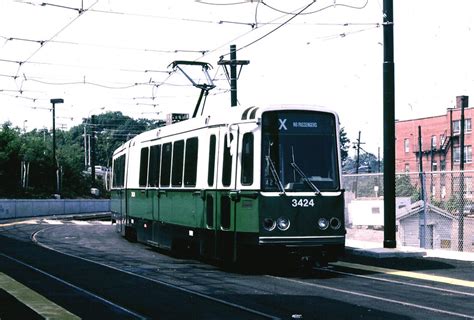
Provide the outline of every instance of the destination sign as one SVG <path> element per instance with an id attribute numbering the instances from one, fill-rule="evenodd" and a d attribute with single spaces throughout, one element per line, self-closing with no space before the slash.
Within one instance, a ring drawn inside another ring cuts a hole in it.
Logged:
<path id="1" fill-rule="evenodd" d="M 264 131 L 271 132 L 277 131 L 281 134 L 303 133 L 308 134 L 327 134 L 334 133 L 335 127 L 335 119 L 333 115 L 329 113 L 294 110 L 296 111 L 268 112 L 264 113 L 262 120 Z"/>

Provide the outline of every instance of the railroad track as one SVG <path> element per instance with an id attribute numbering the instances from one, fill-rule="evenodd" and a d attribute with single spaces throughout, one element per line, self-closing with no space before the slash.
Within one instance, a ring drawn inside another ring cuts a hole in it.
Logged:
<path id="1" fill-rule="evenodd" d="M 248 273 L 228 272 L 197 260 L 179 259 L 161 254 L 143 245 L 129 243 L 114 233 L 110 226 L 93 224 L 86 228 L 73 224 L 52 225 L 44 223 L 39 225 L 19 224 L 10 227 L 10 236 L 19 235 L 24 239 L 28 232 L 35 246 L 82 264 L 93 265 L 102 270 L 103 274 L 113 273 L 132 282 L 132 287 L 147 286 L 165 288 L 182 297 L 193 297 L 190 301 L 200 300 L 205 305 L 211 306 L 237 319 L 259 318 L 288 319 L 350 318 L 361 317 L 368 319 L 474 319 L 474 308 L 470 302 L 474 294 L 474 282 L 435 274 L 436 269 L 429 271 L 402 271 L 395 265 L 392 269 L 351 262 L 332 263 L 328 268 L 314 268 L 306 272 L 279 272 Z M 108 301 L 124 309 L 115 311 L 133 318 L 149 317 L 151 311 L 141 309 L 140 305 L 144 301 L 114 298 L 107 292 L 90 288 L 90 284 L 80 285 L 65 276 L 50 273 L 106 300 L 103 305 Z M 193 304 L 195 318 L 204 318 L 203 311 Z M 12 257 L 41 270 L 45 270 L 19 258 Z M 466 263 L 464 272 L 472 271 L 472 265 Z M 125 310 L 129 310 L 137 315 L 127 314 Z M 438 263 L 437 267 L 443 267 L 444 263 Z M 212 314 L 217 317 L 218 311 Z"/>

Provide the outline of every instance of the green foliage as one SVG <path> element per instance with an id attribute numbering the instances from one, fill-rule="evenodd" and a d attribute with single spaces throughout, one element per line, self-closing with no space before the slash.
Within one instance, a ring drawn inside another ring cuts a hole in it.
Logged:
<path id="1" fill-rule="evenodd" d="M 341 162 L 344 164 L 346 160 L 348 157 L 348 152 L 350 145 L 350 140 L 347 136 L 347 134 L 344 129 L 344 127 L 341 127 L 339 133 L 340 140 L 340 144 Z"/>
<path id="2" fill-rule="evenodd" d="M 395 191 L 396 197 L 410 197 L 412 201 L 412 202 L 417 201 L 421 199 L 420 195 L 421 195 L 420 191 L 417 187 L 412 184 L 411 179 L 409 175 L 400 175 L 396 177 L 395 184 Z"/>
<path id="3" fill-rule="evenodd" d="M 12 128 L 10 123 L 3 123 L 0 133 L 0 197 L 8 197 L 16 194 L 20 187 L 19 183 L 20 173 L 20 163 L 19 152 L 21 147 L 21 143 L 18 128 Z"/>
<path id="4" fill-rule="evenodd" d="M 87 134 L 95 133 L 96 141 L 96 165 L 109 166 L 112 152 L 127 140 L 140 133 L 162 125 L 162 123 L 143 119 L 135 120 L 118 112 L 109 112 L 84 120 L 82 124 L 74 127 L 67 131 L 56 130 L 56 151 L 58 164 L 61 169 L 61 194 L 63 198 L 78 198 L 91 197 L 90 192 L 92 181 L 90 175 L 85 174 L 84 153 L 84 126 Z M 35 130 L 22 134 L 19 128 L 13 128 L 10 123 L 3 123 L 0 132 L 0 198 L 50 198 L 55 190 L 55 173 L 52 155 L 52 134 L 46 130 Z M 101 195 L 107 195 L 100 181 L 94 186 L 101 189 Z M 29 168 L 28 175 L 22 175 L 22 168 Z"/>

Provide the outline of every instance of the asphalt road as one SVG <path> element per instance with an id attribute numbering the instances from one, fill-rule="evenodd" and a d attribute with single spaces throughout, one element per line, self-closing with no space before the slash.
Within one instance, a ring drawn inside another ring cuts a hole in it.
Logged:
<path id="1" fill-rule="evenodd" d="M 137 243 L 129 243 L 114 231 L 116 227 L 98 222 L 55 221 L 41 219 L 15 224 L 0 223 L 0 319 L 17 319 L 19 315 L 32 315 L 24 318 L 44 318 L 46 313 L 34 305 L 54 304 L 59 318 L 76 317 L 87 319 L 134 319 L 138 318 L 167 319 L 258 319 L 266 318 L 285 319 L 474 319 L 474 263 L 436 259 L 373 259 L 350 256 L 326 269 L 297 270 L 280 268 L 276 265 L 246 269 L 224 270 L 215 265 L 190 258 L 174 257 Z M 12 294 L 12 286 L 1 279 L 2 274 L 39 295 L 36 299 Z"/>

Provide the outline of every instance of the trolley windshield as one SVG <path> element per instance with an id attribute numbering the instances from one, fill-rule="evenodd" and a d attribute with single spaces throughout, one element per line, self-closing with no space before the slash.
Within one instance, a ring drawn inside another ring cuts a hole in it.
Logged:
<path id="1" fill-rule="evenodd" d="M 307 191 L 314 192 L 335 190 L 339 189 L 339 168 L 335 116 L 329 113 L 310 111 L 274 111 L 262 113 L 262 168 L 262 191 L 291 192 L 298 192 Z"/>

